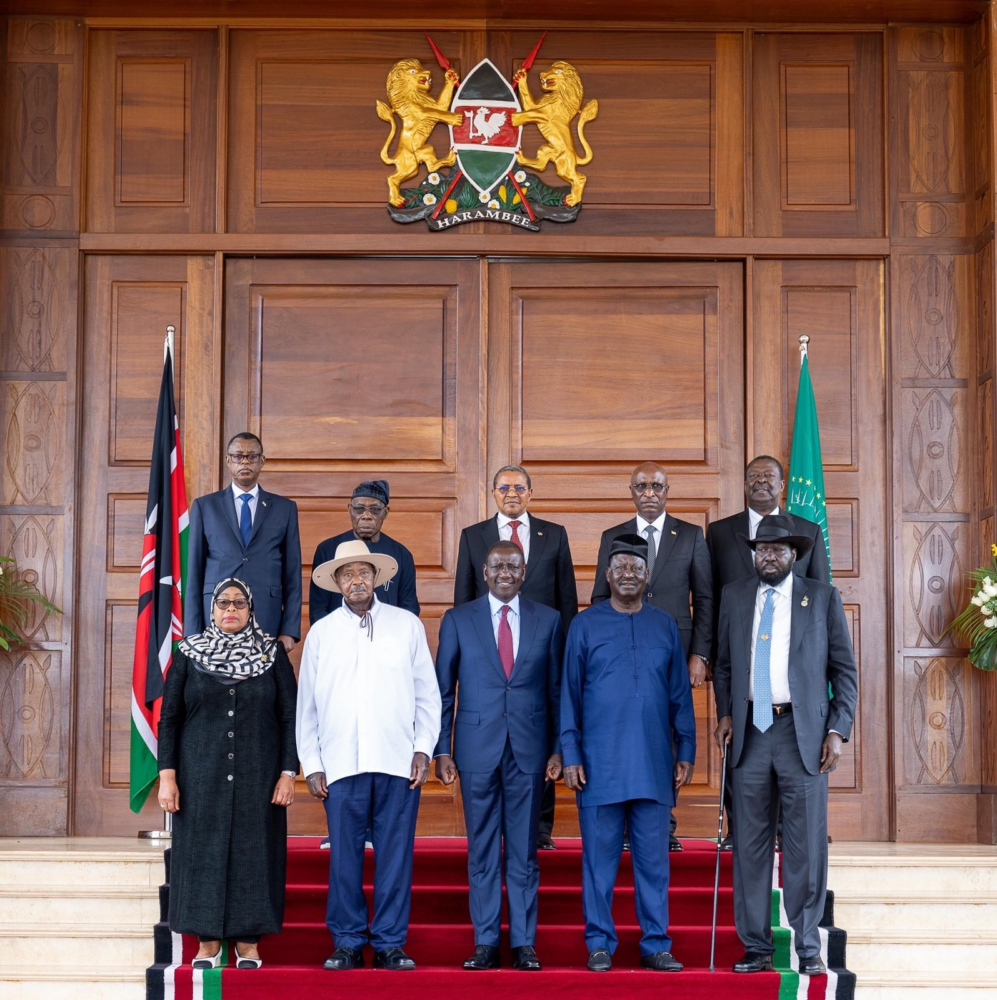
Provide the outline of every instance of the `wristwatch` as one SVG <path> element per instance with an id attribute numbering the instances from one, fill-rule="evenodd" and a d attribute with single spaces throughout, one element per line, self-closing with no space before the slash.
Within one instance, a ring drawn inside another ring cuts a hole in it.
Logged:
<path id="1" fill-rule="evenodd" d="M 283 770 L 281 773 L 282 776 L 287 776 L 293 778 L 297 778 L 297 772 L 289 770 Z"/>

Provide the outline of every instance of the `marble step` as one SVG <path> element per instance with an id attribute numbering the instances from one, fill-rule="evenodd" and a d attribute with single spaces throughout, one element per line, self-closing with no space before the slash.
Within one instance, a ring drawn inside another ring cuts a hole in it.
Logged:
<path id="1" fill-rule="evenodd" d="M 70 923 L 110 925 L 125 927 L 143 926 L 150 928 L 160 920 L 159 889 L 145 886 L 70 885 L 63 887 L 47 886 L 16 886 L 0 885 L 0 913 L 5 924 L 30 925 L 44 923 Z"/>
<path id="2" fill-rule="evenodd" d="M 939 856 L 908 854 L 889 855 L 846 853 L 842 851 L 830 853 L 828 885 L 834 889 L 836 896 L 867 895 L 872 887 L 880 894 L 910 893 L 912 885 L 925 892 L 942 892 L 959 893 L 974 892 L 997 893 L 997 868 L 992 857 L 970 853 Z"/>
<path id="3" fill-rule="evenodd" d="M 0 971 L 0 995 L 5 1000 L 92 1000 L 142 1000 L 145 995 L 145 971 L 116 971 L 87 966 L 66 970 L 30 966 Z"/>
<path id="4" fill-rule="evenodd" d="M 151 926 L 133 926 L 48 922 L 30 925 L 5 922 L 0 923 L 0 979 L 6 978 L 10 969 L 69 970 L 83 966 L 109 970 L 136 971 L 149 967 L 154 962 L 154 944 Z"/>
<path id="5" fill-rule="evenodd" d="M 914 979 L 891 972 L 874 971 L 859 975 L 855 995 L 856 1000 L 988 1000 L 997 994 L 997 972 L 947 972 L 922 973 Z"/>
<path id="6" fill-rule="evenodd" d="M 959 892 L 935 890 L 908 892 L 890 892 L 868 891 L 861 893 L 845 891 L 835 893 L 834 911 L 836 923 L 851 933 L 859 931 L 894 931 L 910 929 L 943 927 L 948 932 L 971 932 L 982 931 L 997 933 L 997 892 Z"/>
<path id="7" fill-rule="evenodd" d="M 54 886 L 61 890 L 73 886 L 114 886 L 157 887 L 163 882 L 164 874 L 162 850 L 154 851 L 148 848 L 143 857 L 106 850 L 102 851 L 84 850 L 57 852 L 50 850 L 5 850 L 0 846 L 0 885 L 9 888 L 16 886 Z"/>
<path id="8" fill-rule="evenodd" d="M 956 979 L 965 971 L 997 982 L 997 932 L 975 931 L 956 931 L 940 927 L 925 930 L 848 930 L 847 957 L 848 968 L 862 981 L 873 972 L 912 982 L 921 982 L 923 977 L 949 973 Z"/>

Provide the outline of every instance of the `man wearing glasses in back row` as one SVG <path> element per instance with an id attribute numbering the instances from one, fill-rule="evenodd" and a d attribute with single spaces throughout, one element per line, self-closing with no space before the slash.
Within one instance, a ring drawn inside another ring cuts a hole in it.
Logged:
<path id="1" fill-rule="evenodd" d="M 657 464 L 646 461 L 633 470 L 630 482 L 630 494 L 636 509 L 636 517 L 605 531 L 602 536 L 594 585 L 590 602 L 594 605 L 610 598 L 610 589 L 606 574 L 612 543 L 620 536 L 636 534 L 648 542 L 648 581 L 643 598 L 649 604 L 665 611 L 675 620 L 686 659 L 691 688 L 699 688 L 707 678 L 713 639 L 713 579 L 710 557 L 701 527 L 678 519 L 666 512 L 668 482 L 666 470 Z M 669 850 L 681 852 L 682 846 L 675 835 L 676 818 L 672 811 Z"/>
<path id="2" fill-rule="evenodd" d="M 420 611 L 416 588 L 416 572 L 413 556 L 406 547 L 382 531 L 382 527 L 389 514 L 390 489 L 387 480 L 363 481 L 354 490 L 347 509 L 351 520 L 351 529 L 321 542 L 315 552 L 312 565 L 319 566 L 333 559 L 339 544 L 359 539 L 364 542 L 370 552 L 390 556 L 397 562 L 398 570 L 395 576 L 376 588 L 376 598 L 383 604 L 399 607 L 419 617 Z M 309 592 L 309 621 L 310 625 L 342 606 L 342 594 L 318 587 L 313 580 Z"/>
<path id="3" fill-rule="evenodd" d="M 297 506 L 291 499 L 264 491 L 257 483 L 266 460 L 260 439 L 250 432 L 240 432 L 231 438 L 226 449 L 226 464 L 231 477 L 230 485 L 219 491 L 197 498 L 190 507 L 187 579 L 184 603 L 184 634 L 200 634 L 210 620 L 209 606 L 214 588 L 219 581 L 234 576 L 246 583 L 254 596 L 254 612 L 260 626 L 266 634 L 277 635 L 288 653 L 300 638 L 302 596 L 300 547 Z"/>

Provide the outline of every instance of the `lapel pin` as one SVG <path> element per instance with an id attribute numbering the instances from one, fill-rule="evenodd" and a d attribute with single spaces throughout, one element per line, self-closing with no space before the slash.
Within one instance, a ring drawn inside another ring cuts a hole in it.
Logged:
<path id="1" fill-rule="evenodd" d="M 675 530 L 671 530 L 671 535 L 677 535 L 677 533 Z"/>
<path id="2" fill-rule="evenodd" d="M 809 603 L 808 595 L 804 595 L 804 596 L 801 602 L 801 606 L 803 607 L 807 607 Z"/>
<path id="3" fill-rule="evenodd" d="M 542 536 L 543 534 L 543 532 L 542 531 L 538 531 L 537 534 L 538 536 Z"/>

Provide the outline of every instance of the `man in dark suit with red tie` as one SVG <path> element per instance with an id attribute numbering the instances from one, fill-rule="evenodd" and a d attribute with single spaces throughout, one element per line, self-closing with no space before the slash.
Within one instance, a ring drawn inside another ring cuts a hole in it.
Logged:
<path id="1" fill-rule="evenodd" d="M 648 541 L 648 581 L 643 598 L 646 603 L 665 611 L 675 620 L 686 659 L 691 687 L 699 687 L 706 680 L 712 646 L 713 612 L 713 590 L 708 553 L 701 528 L 697 525 L 678 519 L 667 513 L 666 506 L 669 487 L 666 470 L 656 463 L 646 462 L 634 469 L 630 482 L 630 494 L 637 512 L 635 518 L 603 531 L 591 601 L 594 605 L 610 598 L 611 594 L 607 576 L 610 548 L 617 537 L 637 534 Z M 669 850 L 680 851 L 683 847 L 675 836 L 676 818 L 672 812 Z"/>
<path id="2" fill-rule="evenodd" d="M 536 831 L 545 776 L 551 781 L 560 777 L 560 680 L 564 640 L 559 614 L 520 595 L 526 567 L 521 548 L 511 541 L 497 541 L 479 571 L 487 587 L 486 596 L 447 611 L 441 623 L 436 669 L 442 700 L 441 731 L 435 754 L 437 776 L 449 786 L 459 774 L 468 839 L 469 904 L 475 935 L 475 953 L 463 964 L 466 970 L 498 968 L 502 901 L 503 858 L 508 892 L 509 925 L 514 969 L 539 970 L 541 966 L 535 950 L 539 878 Z"/>
<path id="3" fill-rule="evenodd" d="M 464 528 L 460 537 L 454 592 L 454 605 L 459 606 L 484 596 L 489 591 L 481 572 L 491 547 L 499 540 L 514 542 L 523 552 L 526 563 L 526 574 L 522 586 L 522 596 L 555 610 L 560 614 L 564 635 L 578 611 L 576 584 L 567 534 L 563 526 L 531 516 L 526 512 L 532 496 L 532 481 L 525 468 L 510 465 L 499 469 L 494 476 L 492 493 L 498 510 L 494 517 Z M 552 837 L 555 796 L 553 783 L 549 781 L 545 789 L 539 829 L 539 845 L 543 850 L 555 847 Z"/>

